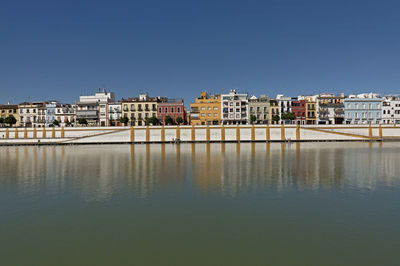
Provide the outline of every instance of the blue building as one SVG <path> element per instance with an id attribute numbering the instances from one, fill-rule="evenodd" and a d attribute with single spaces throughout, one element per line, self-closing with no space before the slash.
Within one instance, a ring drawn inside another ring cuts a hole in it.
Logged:
<path id="1" fill-rule="evenodd" d="M 46 117 L 45 126 L 48 127 L 53 124 L 53 121 L 56 120 L 56 107 L 58 103 L 58 102 L 53 101 L 51 102 L 46 103 Z"/>
<path id="2" fill-rule="evenodd" d="M 379 97 L 379 95 L 370 93 L 372 94 L 363 94 L 355 96 L 350 96 L 344 100 L 345 124 L 380 124 L 382 121 L 382 98 Z"/>

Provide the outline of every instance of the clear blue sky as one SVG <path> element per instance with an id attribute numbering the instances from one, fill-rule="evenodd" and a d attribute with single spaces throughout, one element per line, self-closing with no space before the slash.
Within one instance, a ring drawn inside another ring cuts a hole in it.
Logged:
<path id="1" fill-rule="evenodd" d="M 206 0 L 194 1 L 187 0 L 105 1 L 39 1 L 1 0 L 0 8 L 0 104 L 9 101 L 16 103 L 26 100 L 44 100 L 55 99 L 66 102 L 73 102 L 82 94 L 93 93 L 97 87 L 106 87 L 116 92 L 118 98 L 138 95 L 138 91 L 148 91 L 150 95 L 164 95 L 170 97 L 183 97 L 187 104 L 204 89 L 214 92 L 226 91 L 231 88 L 257 95 L 265 93 L 272 97 L 281 92 L 287 95 L 314 94 L 324 91 L 354 93 L 374 91 L 382 93 L 400 93 L 400 1 L 303 0 L 287 1 L 283 0 L 267 1 Z"/>

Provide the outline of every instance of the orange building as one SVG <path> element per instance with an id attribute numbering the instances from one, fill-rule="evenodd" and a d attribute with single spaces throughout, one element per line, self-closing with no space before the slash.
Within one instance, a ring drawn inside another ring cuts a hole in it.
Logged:
<path id="1" fill-rule="evenodd" d="M 195 102 L 190 104 L 190 121 L 191 125 L 219 125 L 221 122 L 221 96 L 218 94 L 213 95 L 209 95 L 207 92 L 203 91 L 200 96 L 196 98 Z"/>

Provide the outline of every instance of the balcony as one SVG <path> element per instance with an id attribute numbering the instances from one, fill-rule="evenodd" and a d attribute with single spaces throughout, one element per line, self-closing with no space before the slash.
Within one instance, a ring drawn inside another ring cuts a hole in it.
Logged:
<path id="1" fill-rule="evenodd" d="M 335 109 L 334 112 L 336 114 L 344 114 L 344 110 L 342 109 Z"/>
<path id="2" fill-rule="evenodd" d="M 96 110 L 78 110 L 76 114 L 76 115 L 78 119 L 80 118 L 93 119 L 97 119 L 98 117 L 98 111 Z"/>

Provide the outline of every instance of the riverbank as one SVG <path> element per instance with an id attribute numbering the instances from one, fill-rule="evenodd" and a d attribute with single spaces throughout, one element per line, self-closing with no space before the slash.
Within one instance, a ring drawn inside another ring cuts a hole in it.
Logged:
<path id="1" fill-rule="evenodd" d="M 82 144 L 110 144 L 153 143 L 184 143 L 189 142 L 193 143 L 212 142 L 305 142 L 360 141 L 400 141 L 400 127 L 383 125 L 376 125 L 372 126 L 368 125 L 305 125 L 301 126 L 291 125 L 239 125 L 219 126 L 153 126 L 131 127 L 90 127 L 68 128 L 4 128 L 0 129 L 0 145 L 59 145 Z"/>

